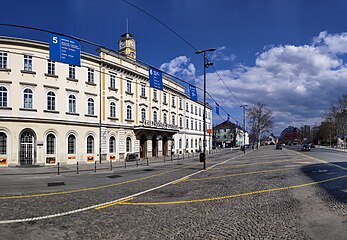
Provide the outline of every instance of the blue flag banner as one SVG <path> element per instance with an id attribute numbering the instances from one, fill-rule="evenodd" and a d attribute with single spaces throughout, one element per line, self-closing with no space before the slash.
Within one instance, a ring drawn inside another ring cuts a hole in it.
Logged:
<path id="1" fill-rule="evenodd" d="M 80 55 L 81 49 L 80 42 L 74 39 L 68 37 L 62 36 L 55 34 L 50 34 L 50 60 L 60 62 L 66 63 L 72 65 L 80 66 Z"/>
<path id="2" fill-rule="evenodd" d="M 197 98 L 197 94 L 196 87 L 192 85 L 189 85 L 189 89 L 190 95 L 191 100 L 197 101 L 198 100 Z"/>
<path id="3" fill-rule="evenodd" d="M 149 75 L 150 87 L 155 88 L 159 90 L 163 90 L 162 72 L 161 71 L 151 67 L 149 67 Z"/>
<path id="4" fill-rule="evenodd" d="M 227 123 L 230 123 L 230 116 L 231 115 L 227 114 Z"/>
<path id="5" fill-rule="evenodd" d="M 238 128 L 238 122 L 237 120 L 235 126 L 236 124 L 236 128 Z"/>
<path id="6" fill-rule="evenodd" d="M 220 115 L 219 114 L 219 106 L 216 102 L 216 114 Z"/>

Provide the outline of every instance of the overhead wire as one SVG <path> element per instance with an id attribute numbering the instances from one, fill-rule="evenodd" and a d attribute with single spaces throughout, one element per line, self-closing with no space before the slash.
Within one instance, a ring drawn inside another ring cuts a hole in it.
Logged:
<path id="1" fill-rule="evenodd" d="M 143 9 L 130 2 L 126 0 L 121 0 L 124 2 L 132 6 L 140 11 L 144 13 L 158 22 L 168 29 L 170 31 L 173 33 L 182 40 L 193 49 L 196 51 L 199 50 L 195 47 L 185 39 L 178 33 L 173 29 L 156 17 L 149 13 Z M 238 98 L 235 95 L 227 85 L 223 79 L 221 77 L 217 70 L 212 66 L 212 68 L 217 75 L 218 77 L 223 83 L 232 95 L 239 104 L 242 105 Z"/>

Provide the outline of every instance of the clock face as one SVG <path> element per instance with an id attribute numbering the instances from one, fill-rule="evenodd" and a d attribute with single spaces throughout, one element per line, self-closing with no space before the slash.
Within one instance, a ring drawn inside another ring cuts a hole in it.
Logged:
<path id="1" fill-rule="evenodd" d="M 134 41 L 131 41 L 130 44 L 131 47 L 134 47 L 135 43 L 134 45 Z"/>
<path id="2" fill-rule="evenodd" d="M 121 41 L 120 45 L 122 46 L 120 47 L 124 47 L 125 45 L 125 41 Z"/>

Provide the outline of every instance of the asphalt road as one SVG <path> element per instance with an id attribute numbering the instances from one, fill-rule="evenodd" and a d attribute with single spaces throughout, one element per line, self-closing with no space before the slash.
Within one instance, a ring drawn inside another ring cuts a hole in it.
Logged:
<path id="1" fill-rule="evenodd" d="M 62 176 L 35 175 L 11 181 L 11 176 L 0 176 L 3 185 L 0 189 L 0 239 L 186 239 L 347 239 L 347 154 L 319 149 L 315 149 L 310 152 L 301 152 L 296 149 L 274 150 L 273 145 L 245 153 L 238 151 L 226 151 L 208 158 L 208 168 L 205 172 L 201 170 L 201 163 L 192 159 L 170 164 L 158 164 L 154 166 L 112 172 L 86 173 L 79 176 L 69 174 Z M 47 181 L 63 181 L 66 185 L 47 188 Z M 26 188 L 20 187 L 24 180 Z"/>

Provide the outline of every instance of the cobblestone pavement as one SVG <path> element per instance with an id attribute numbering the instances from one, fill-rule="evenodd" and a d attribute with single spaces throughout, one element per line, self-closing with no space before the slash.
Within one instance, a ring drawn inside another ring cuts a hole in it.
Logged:
<path id="1" fill-rule="evenodd" d="M 26 221 L 19 223 L 5 223 L 1 221 L 51 215 L 68 212 L 121 198 L 150 189 L 200 171 L 201 165 L 193 162 L 180 165 L 170 165 L 151 167 L 149 171 L 138 171 L 129 176 L 124 176 L 105 181 L 103 188 L 96 188 L 99 184 L 93 184 L 93 189 L 82 191 L 62 192 L 56 195 L 41 195 L 24 198 L 9 198 L 8 193 L 0 196 L 0 239 L 172 239 L 347 239 L 347 170 L 334 164 L 328 164 L 320 160 L 288 149 L 276 150 L 272 147 L 264 147 L 255 151 L 251 151 L 244 155 L 235 151 L 225 152 L 219 158 L 215 157 L 208 165 L 219 163 L 212 168 L 176 182 L 117 203 L 61 216 L 52 216 L 46 219 Z M 85 175 L 92 179 L 95 175 Z M 40 195 L 46 191 L 37 191 Z"/>

